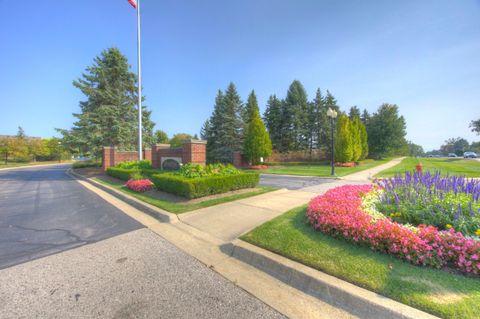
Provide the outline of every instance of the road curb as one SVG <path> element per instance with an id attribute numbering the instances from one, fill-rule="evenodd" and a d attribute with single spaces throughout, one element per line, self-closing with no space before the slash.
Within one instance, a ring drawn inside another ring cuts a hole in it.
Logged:
<path id="1" fill-rule="evenodd" d="M 70 168 L 67 172 L 68 175 L 75 179 L 80 179 L 92 185 L 125 202 L 135 208 L 141 211 L 154 218 L 160 222 L 165 223 L 175 223 L 179 221 L 177 215 L 162 210 L 154 206 L 118 191 L 106 185 L 102 184 L 75 172 Z"/>
<path id="2" fill-rule="evenodd" d="M 344 310 L 354 315 L 364 318 L 422 319 L 433 319 L 438 317 L 406 305 L 324 273 L 311 268 L 238 239 L 222 246 L 221 250 L 235 258 L 248 264 L 303 292 Z"/>

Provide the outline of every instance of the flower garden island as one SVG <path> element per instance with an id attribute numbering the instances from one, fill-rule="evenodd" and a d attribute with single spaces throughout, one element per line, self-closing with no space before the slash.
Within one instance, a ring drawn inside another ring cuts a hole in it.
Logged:
<path id="1" fill-rule="evenodd" d="M 376 181 L 373 185 L 348 185 L 335 188 L 312 200 L 308 207 L 307 214 L 308 221 L 317 230 L 334 237 L 344 239 L 354 244 L 366 246 L 373 250 L 391 255 L 417 265 L 426 266 L 476 275 L 480 274 L 480 181 L 456 176 L 443 177 L 438 173 L 407 173 L 403 176 L 399 175 L 395 177 Z"/>

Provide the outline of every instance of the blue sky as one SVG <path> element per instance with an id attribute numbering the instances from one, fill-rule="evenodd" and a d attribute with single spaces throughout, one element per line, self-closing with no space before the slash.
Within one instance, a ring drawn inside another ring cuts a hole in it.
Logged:
<path id="1" fill-rule="evenodd" d="M 407 121 L 408 138 L 428 149 L 438 148 L 446 138 L 461 136 L 470 140 L 480 140 L 468 127 L 470 120 L 480 118 L 480 0 L 369 1 L 265 0 L 222 1 L 218 0 L 142 0 L 142 55 L 144 91 L 154 121 L 170 135 L 177 132 L 198 133 L 203 122 L 211 113 L 216 92 L 233 80 L 245 101 L 250 89 L 255 89 L 263 113 L 268 96 L 274 93 L 283 98 L 292 79 L 300 79 L 312 99 L 317 87 L 331 90 L 344 110 L 355 104 L 372 112 L 383 102 L 398 104 Z M 47 137 L 55 134 L 54 127 L 69 128 L 73 122 L 72 112 L 79 112 L 78 102 L 84 98 L 71 84 L 104 48 L 116 45 L 127 57 L 136 71 L 136 22 L 135 11 L 126 0 L 38 1 L 14 1 L 0 0 L 0 70 L 1 116 L 0 134 L 15 134 L 19 125 L 30 135 Z"/>

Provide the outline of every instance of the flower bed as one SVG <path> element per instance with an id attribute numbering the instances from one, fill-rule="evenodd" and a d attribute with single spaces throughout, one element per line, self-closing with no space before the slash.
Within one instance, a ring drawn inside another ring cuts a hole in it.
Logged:
<path id="1" fill-rule="evenodd" d="M 428 172 L 423 174 L 419 172 L 412 173 L 406 172 L 404 176 L 399 175 L 379 181 L 376 184 L 384 190 L 380 195 L 377 207 L 381 213 L 401 223 L 408 223 L 413 225 L 426 224 L 435 226 L 441 229 L 449 229 L 453 228 L 465 235 L 480 235 L 480 181 L 470 179 L 460 176 L 452 176 L 442 177 L 439 172 L 432 174 Z"/>
<path id="2" fill-rule="evenodd" d="M 338 167 L 355 167 L 356 165 L 356 163 L 354 162 L 350 162 L 346 163 L 335 163 L 335 166 Z"/>
<path id="3" fill-rule="evenodd" d="M 130 189 L 137 192 L 144 192 L 152 189 L 154 185 L 150 180 L 146 179 L 129 179 L 125 185 L 125 186 Z"/>
<path id="4" fill-rule="evenodd" d="M 308 221 L 317 230 L 337 238 L 341 238 L 357 244 L 366 246 L 373 250 L 389 254 L 418 265 L 429 266 L 439 268 L 448 267 L 467 273 L 480 274 L 480 241 L 466 237 L 452 228 L 448 230 L 440 230 L 435 226 L 421 224 L 415 227 L 398 223 L 375 210 L 375 205 L 368 201 L 372 191 L 376 191 L 379 189 L 371 185 L 345 185 L 328 191 L 323 195 L 316 197 L 310 202 L 307 212 Z M 376 197 L 375 192 L 372 197 Z"/>

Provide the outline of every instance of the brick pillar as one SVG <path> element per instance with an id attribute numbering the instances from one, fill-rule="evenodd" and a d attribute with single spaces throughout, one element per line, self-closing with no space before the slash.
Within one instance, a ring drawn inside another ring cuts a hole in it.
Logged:
<path id="1" fill-rule="evenodd" d="M 182 160 L 183 163 L 191 163 L 195 164 L 206 165 L 206 141 L 200 140 L 194 140 L 193 139 L 189 140 L 183 141 Z"/>
<path id="2" fill-rule="evenodd" d="M 115 147 L 103 147 L 103 156 L 102 167 L 104 171 L 106 171 L 108 167 L 115 166 L 115 154 L 116 150 Z"/>
<path id="3" fill-rule="evenodd" d="M 161 164 L 160 152 L 158 152 L 162 149 L 168 149 L 170 148 L 170 144 L 154 144 L 152 147 L 151 151 L 151 155 L 152 167 L 155 168 L 160 168 Z"/>
<path id="4" fill-rule="evenodd" d="M 146 149 L 143 149 L 143 159 L 146 160 L 152 161 L 152 149 L 148 148 L 144 148 Z"/>

